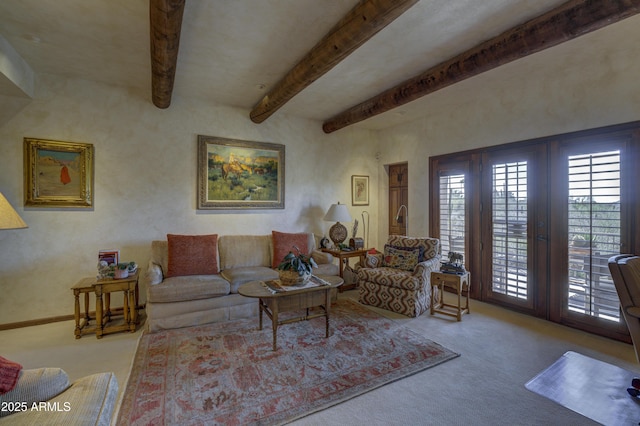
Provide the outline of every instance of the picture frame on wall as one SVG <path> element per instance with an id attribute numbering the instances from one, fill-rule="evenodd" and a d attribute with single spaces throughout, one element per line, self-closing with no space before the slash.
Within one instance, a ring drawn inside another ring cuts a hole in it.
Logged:
<path id="1" fill-rule="evenodd" d="M 92 208 L 94 204 L 94 148 L 92 144 L 31 138 L 24 138 L 24 175 L 25 207 L 64 208 Z"/>
<path id="2" fill-rule="evenodd" d="M 369 205 L 369 176 L 356 175 L 352 175 L 351 179 L 352 181 L 352 205 L 357 206 L 365 206 Z"/>
<path id="3" fill-rule="evenodd" d="M 285 209 L 285 146 L 281 144 L 230 139 L 212 136 L 198 135 L 198 171 L 197 208 L 206 210 L 225 209 Z"/>

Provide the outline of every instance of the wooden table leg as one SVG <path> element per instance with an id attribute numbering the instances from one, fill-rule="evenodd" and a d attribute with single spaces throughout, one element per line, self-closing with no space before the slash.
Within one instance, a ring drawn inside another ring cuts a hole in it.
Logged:
<path id="1" fill-rule="evenodd" d="M 278 299 L 274 299 L 274 300 L 272 304 L 272 319 L 273 341 L 273 351 L 277 351 L 277 339 L 278 317 Z"/>
<path id="2" fill-rule="evenodd" d="M 326 330 L 326 336 L 324 337 L 328 338 L 329 336 L 330 322 L 330 314 L 331 298 L 330 293 L 331 289 L 329 288 L 325 290 L 326 299 L 325 302 Z"/>
<path id="3" fill-rule="evenodd" d="M 129 309 L 129 291 L 130 290 L 127 289 L 123 290 L 123 318 L 124 324 L 130 326 L 131 321 L 131 317 Z"/>
<path id="4" fill-rule="evenodd" d="M 84 292 L 84 303 L 85 325 L 89 324 L 91 318 L 90 317 L 89 311 L 90 299 L 90 293 L 88 292 Z"/>
<path id="5" fill-rule="evenodd" d="M 102 292 L 102 288 L 99 284 L 95 286 L 96 302 L 96 338 L 101 340 L 103 332 L 103 309 Z"/>
<path id="6" fill-rule="evenodd" d="M 105 310 L 103 311 L 107 322 L 111 321 L 110 299 L 110 292 L 106 292 L 108 293 L 104 293 Z"/>
<path id="7" fill-rule="evenodd" d="M 262 330 L 263 326 L 263 310 L 265 309 L 265 305 L 263 300 L 261 299 L 259 299 L 259 330 Z"/>
<path id="8" fill-rule="evenodd" d="M 134 287 L 130 289 L 129 294 L 130 301 L 129 305 L 130 313 L 130 331 L 135 333 L 137 322 L 137 307 L 135 287 L 137 287 L 137 282 Z"/>
<path id="9" fill-rule="evenodd" d="M 73 291 L 74 295 L 75 302 L 74 307 L 75 328 L 74 332 L 76 340 L 77 339 L 81 338 L 80 323 L 80 311 L 79 294 L 79 290 L 74 289 Z"/>

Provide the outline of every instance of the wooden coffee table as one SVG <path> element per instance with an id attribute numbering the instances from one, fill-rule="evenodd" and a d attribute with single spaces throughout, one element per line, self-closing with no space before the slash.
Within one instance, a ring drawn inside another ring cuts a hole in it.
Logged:
<path id="1" fill-rule="evenodd" d="M 331 291 L 344 283 L 343 279 L 338 276 L 318 276 L 330 284 L 300 289 L 293 289 L 275 293 L 266 286 L 263 281 L 254 281 L 241 285 L 238 290 L 240 295 L 259 299 L 259 328 L 261 331 L 263 324 L 263 311 L 271 319 L 273 334 L 273 350 L 277 350 L 277 327 L 281 325 L 324 316 L 326 325 L 326 337 L 329 337 L 330 308 L 331 304 Z M 307 310 L 305 315 L 294 318 L 279 320 L 279 314 L 283 312 L 297 311 L 299 310 Z M 309 309 L 315 307 L 321 308 L 321 312 L 310 314 Z"/>

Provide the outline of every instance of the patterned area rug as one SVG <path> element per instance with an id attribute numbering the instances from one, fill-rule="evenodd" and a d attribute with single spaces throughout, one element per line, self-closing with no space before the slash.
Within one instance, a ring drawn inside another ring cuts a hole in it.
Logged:
<path id="1" fill-rule="evenodd" d="M 270 324 L 257 331 L 258 318 L 161 332 L 142 336 L 120 411 L 118 425 L 187 425 L 214 424 L 237 425 L 252 424 L 259 425 L 282 424 L 336 404 L 391 382 L 442 363 L 459 355 L 376 313 L 350 300 L 339 300 L 331 309 L 330 338 L 325 338 L 325 322 L 323 318 L 283 325 L 278 328 L 278 351 L 272 351 L 272 332 Z"/>

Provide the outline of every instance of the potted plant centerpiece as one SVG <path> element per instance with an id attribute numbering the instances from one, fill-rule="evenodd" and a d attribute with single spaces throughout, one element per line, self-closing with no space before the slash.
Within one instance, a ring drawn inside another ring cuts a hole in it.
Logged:
<path id="1" fill-rule="evenodd" d="M 282 284 L 287 286 L 302 285 L 306 283 L 311 276 L 313 267 L 317 267 L 316 262 L 309 256 L 302 254 L 297 246 L 293 246 L 298 254 L 296 255 L 291 251 L 287 254 L 277 268 L 279 272 L 279 277 Z"/>
<path id="2" fill-rule="evenodd" d="M 119 263 L 115 265 L 114 274 L 114 279 L 123 279 L 128 277 L 130 273 L 135 273 L 137 266 L 133 261 L 128 263 Z"/>

